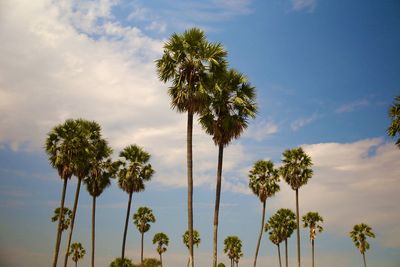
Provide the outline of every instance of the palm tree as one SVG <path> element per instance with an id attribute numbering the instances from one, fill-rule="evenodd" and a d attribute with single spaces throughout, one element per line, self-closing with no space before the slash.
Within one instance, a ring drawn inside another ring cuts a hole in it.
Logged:
<path id="1" fill-rule="evenodd" d="M 372 228 L 366 224 L 362 223 L 360 224 L 354 225 L 353 229 L 350 233 L 350 236 L 355 244 L 355 245 L 359 250 L 363 257 L 364 267 L 366 267 L 366 264 L 365 253 L 370 247 L 370 246 L 366 239 L 368 237 L 375 238 L 375 234 L 372 232 Z"/>
<path id="2" fill-rule="evenodd" d="M 217 266 L 218 267 L 226 267 L 224 263 L 220 262 Z"/>
<path id="3" fill-rule="evenodd" d="M 143 249 L 144 233 L 148 231 L 151 227 L 150 223 L 154 223 L 156 220 L 155 216 L 153 214 L 152 209 L 151 209 L 147 207 L 139 207 L 137 211 L 133 216 L 134 223 L 141 234 L 141 264 L 143 267 Z"/>
<path id="4" fill-rule="evenodd" d="M 300 240 L 299 217 L 298 189 L 303 185 L 305 185 L 312 176 L 313 172 L 311 168 L 312 164 L 311 158 L 305 153 L 301 147 L 289 150 L 283 151 L 283 165 L 280 169 L 280 173 L 283 178 L 291 187 L 296 193 L 296 212 L 297 234 L 297 247 L 298 263 L 298 267 L 300 267 L 301 263 L 300 252 Z"/>
<path id="5" fill-rule="evenodd" d="M 224 253 L 226 253 L 231 263 L 231 267 L 234 267 L 235 263 L 238 265 L 239 260 L 243 255 L 242 250 L 241 252 L 242 245 L 241 240 L 236 236 L 229 236 L 225 238 L 224 243 Z"/>
<path id="6" fill-rule="evenodd" d="M 74 226 L 76 212 L 78 203 L 81 184 L 82 180 L 89 175 L 91 163 L 92 163 L 96 156 L 96 148 L 99 143 L 105 142 L 101 135 L 101 128 L 99 124 L 94 121 L 90 121 L 82 119 L 77 120 L 79 132 L 77 144 L 78 144 L 79 150 L 76 156 L 75 167 L 74 165 L 73 173 L 78 179 L 77 188 L 76 188 L 74 204 L 73 206 L 71 223 L 67 246 L 64 261 L 64 267 L 67 267 L 68 259 L 69 254 L 70 256 L 69 250 L 71 243 Z"/>
<path id="7" fill-rule="evenodd" d="M 296 221 L 296 215 L 289 209 L 281 208 L 273 215 L 270 218 L 265 226 L 265 231 L 269 231 L 271 229 L 276 229 L 274 234 L 279 233 L 279 238 L 281 241 L 285 241 L 285 253 L 286 267 L 288 267 L 288 246 L 287 241 L 295 230 L 297 226 Z M 280 253 L 280 251 L 277 252 Z"/>
<path id="8" fill-rule="evenodd" d="M 188 190 L 188 219 L 189 241 L 189 257 L 191 267 L 194 267 L 193 250 L 193 174 L 192 143 L 193 115 L 201 112 L 204 107 L 206 96 L 204 86 L 204 81 L 206 76 L 225 64 L 226 52 L 220 43 L 209 43 L 203 31 L 197 28 L 192 28 L 181 34 L 174 33 L 164 45 L 164 53 L 161 59 L 156 61 L 157 72 L 160 80 L 165 83 L 171 80 L 172 84 L 167 91 L 171 98 L 171 106 L 179 112 L 187 112 L 187 168 Z"/>
<path id="9" fill-rule="evenodd" d="M 302 217 L 303 225 L 304 228 L 310 227 L 310 240 L 312 244 L 312 267 L 314 267 L 314 241 L 316 237 L 316 231 L 321 232 L 323 231 L 323 227 L 317 223 L 321 222 L 323 222 L 323 218 L 317 213 L 319 212 L 308 212 L 307 214 Z"/>
<path id="10" fill-rule="evenodd" d="M 217 173 L 216 194 L 214 216 L 213 263 L 213 267 L 217 266 L 217 250 L 218 220 L 221 190 L 223 155 L 224 147 L 228 145 L 232 140 L 238 138 L 248 125 L 248 117 L 254 118 L 256 113 L 255 95 L 254 88 L 248 82 L 245 76 L 232 69 L 228 71 L 223 71 L 210 80 L 213 88 L 210 93 L 210 100 L 207 107 L 203 111 L 199 120 L 204 130 L 209 134 L 213 136 L 214 143 L 219 147 Z"/>
<path id="11" fill-rule="evenodd" d="M 271 242 L 277 246 L 278 252 L 278 257 L 279 267 L 282 267 L 281 258 L 280 248 L 280 244 L 283 240 L 281 235 L 279 227 L 278 229 L 270 229 L 269 228 L 268 224 L 266 224 L 266 230 L 269 229 L 269 234 L 269 238 Z"/>
<path id="12" fill-rule="evenodd" d="M 395 99 L 394 104 L 390 107 L 389 111 L 389 115 L 391 119 L 391 123 L 387 130 L 388 135 L 392 137 L 398 136 L 396 143 L 396 145 L 400 148 L 400 100 L 400 96 L 396 96 Z"/>
<path id="13" fill-rule="evenodd" d="M 198 247 L 201 241 L 200 235 L 198 231 L 194 229 L 193 232 L 193 246 L 194 246 Z M 190 250 L 189 239 L 189 232 L 190 231 L 186 230 L 182 237 L 184 245 Z M 187 266 L 191 265 L 190 264 L 190 257 L 189 257 Z"/>
<path id="14" fill-rule="evenodd" d="M 263 232 L 265 217 L 265 212 L 266 202 L 267 198 L 274 196 L 280 189 L 279 183 L 279 177 L 278 170 L 274 168 L 272 161 L 259 160 L 255 163 L 253 167 L 250 171 L 249 178 L 249 186 L 253 193 L 258 196 L 259 199 L 262 203 L 262 211 L 261 228 L 259 236 L 257 243 L 254 261 L 253 266 L 256 267 L 258 253 Z"/>
<path id="15" fill-rule="evenodd" d="M 52 167 L 57 169 L 59 175 L 63 182 L 60 208 L 61 212 L 58 218 L 58 223 L 53 262 L 53 267 L 56 267 L 57 263 L 61 239 L 64 204 L 68 180 L 73 176 L 74 161 L 79 150 L 80 149 L 77 143 L 78 139 L 77 137 L 79 128 L 76 120 L 69 119 L 62 124 L 56 126 L 48 133 L 45 145 L 45 150 L 49 158 L 49 161 Z"/>
<path id="16" fill-rule="evenodd" d="M 119 155 L 125 159 L 121 161 L 122 167 L 118 172 L 118 183 L 119 187 L 129 195 L 127 211 L 124 230 L 123 237 L 122 250 L 121 261 L 124 262 L 125 248 L 128 225 L 130 211 L 133 192 L 139 192 L 144 191 L 145 187 L 144 182 L 150 180 L 154 172 L 151 165 L 147 162 L 150 160 L 150 154 L 146 152 L 140 147 L 136 145 L 130 145 L 122 150 Z"/>
<path id="17" fill-rule="evenodd" d="M 87 190 L 92 197 L 92 243 L 91 266 L 93 267 L 95 266 L 94 262 L 95 252 L 95 222 L 96 200 L 97 198 L 111 183 L 110 179 L 115 175 L 115 170 L 116 164 L 111 162 L 110 156 L 113 150 L 110 148 L 105 140 L 104 140 L 96 145 L 95 157 L 93 158 L 93 162 L 91 162 L 89 175 L 87 177 L 84 181 L 85 185 L 86 183 Z"/>
<path id="18" fill-rule="evenodd" d="M 72 259 L 75 263 L 75 267 L 77 267 L 77 262 L 81 259 L 83 258 L 86 253 L 86 252 L 81 243 L 72 243 L 69 251 L 69 255 L 72 255 Z"/>
<path id="19" fill-rule="evenodd" d="M 64 207 L 63 210 L 63 215 L 61 219 L 61 231 L 67 230 L 69 227 L 71 221 L 72 213 L 72 212 L 68 207 Z M 54 210 L 54 214 L 50 221 L 54 222 L 59 221 L 60 216 L 61 212 L 61 208 L 57 208 Z"/>
<path id="20" fill-rule="evenodd" d="M 114 259 L 114 261 L 110 263 L 109 267 L 134 267 L 134 265 L 131 259 L 129 259 L 125 258 L 122 262 L 122 260 L 119 256 L 118 258 Z"/>
<path id="21" fill-rule="evenodd" d="M 169 243 L 169 239 L 167 235 L 165 233 L 161 232 L 160 233 L 156 233 L 153 238 L 153 244 L 157 244 L 157 252 L 159 253 L 161 266 L 162 267 L 162 253 L 166 252 Z"/>

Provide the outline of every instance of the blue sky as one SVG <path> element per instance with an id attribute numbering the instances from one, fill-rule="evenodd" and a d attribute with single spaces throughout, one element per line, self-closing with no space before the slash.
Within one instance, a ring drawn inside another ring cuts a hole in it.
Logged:
<path id="1" fill-rule="evenodd" d="M 132 213 L 142 204 L 153 208 L 157 221 L 146 235 L 145 256 L 157 256 L 150 239 L 157 231 L 164 231 L 170 236 L 171 244 L 164 258 L 166 266 L 184 266 L 188 256 L 180 238 L 187 225 L 186 205 L 185 132 L 186 117 L 170 109 L 165 85 L 157 80 L 154 61 L 161 56 L 163 43 L 173 32 L 179 33 L 194 26 L 204 29 L 209 40 L 222 43 L 228 51 L 230 66 L 243 72 L 257 89 L 259 114 L 239 140 L 232 143 L 225 151 L 223 186 L 220 218 L 219 259 L 227 264 L 229 260 L 222 252 L 223 239 L 228 235 L 237 234 L 244 242 L 244 255 L 241 266 L 251 266 L 261 217 L 261 204 L 248 188 L 248 170 L 257 159 L 270 159 L 279 166 L 283 150 L 302 145 L 314 162 L 314 176 L 300 192 L 300 212 L 317 211 L 325 218 L 324 232 L 316 238 L 317 265 L 326 267 L 341 266 L 346 267 L 361 266 L 361 257 L 347 235 L 355 223 L 365 222 L 371 225 L 377 236 L 366 256 L 371 266 L 400 266 L 400 213 L 398 208 L 400 179 L 400 152 L 385 134 L 389 121 L 387 111 L 395 96 L 400 94 L 400 4 L 397 0 L 379 1 L 274 0 L 262 1 L 240 0 L 174 1 L 114 1 L 110 0 L 76 1 L 7 1 L 0 2 L 0 151 L 0 265 L 13 267 L 26 266 L 50 266 L 56 226 L 49 221 L 53 209 L 58 206 L 62 184 L 55 171 L 49 165 L 43 147 L 47 132 L 65 119 L 81 117 L 98 121 L 103 127 L 103 133 L 117 154 L 126 145 L 137 143 L 151 153 L 156 174 L 143 193 L 134 195 Z M 201 232 L 202 243 L 196 251 L 196 265 L 200 267 L 211 266 L 212 224 L 217 151 L 210 138 L 196 125 L 194 130 L 195 228 Z M 104 267 L 115 257 L 120 255 L 123 228 L 128 196 L 114 184 L 98 200 L 97 223 L 97 266 Z M 90 197 L 82 190 L 73 240 L 80 241 L 90 252 Z M 294 209 L 295 193 L 281 181 L 281 191 L 267 202 L 267 217 L 281 206 Z M 262 241 L 258 266 L 277 266 L 276 249 L 265 236 Z M 138 263 L 140 241 L 138 233 L 131 221 L 127 241 L 127 255 Z M 310 248 L 307 231 L 302 229 L 302 251 L 304 267 L 310 262 Z M 68 188 L 67 203 L 71 207 L 76 184 L 73 179 Z M 290 241 L 290 261 L 295 262 L 295 238 Z M 90 265 L 88 255 L 81 266 Z"/>

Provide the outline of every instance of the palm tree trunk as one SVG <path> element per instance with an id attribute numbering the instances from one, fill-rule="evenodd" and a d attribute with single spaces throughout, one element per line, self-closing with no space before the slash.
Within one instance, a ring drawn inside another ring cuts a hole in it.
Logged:
<path id="1" fill-rule="evenodd" d="M 141 236 L 141 266 L 143 267 L 143 244 L 144 246 L 143 242 L 144 238 L 144 234 L 142 231 Z"/>
<path id="2" fill-rule="evenodd" d="M 287 239 L 285 239 L 285 253 L 286 267 L 288 267 L 288 246 Z"/>
<path id="3" fill-rule="evenodd" d="M 282 267 L 281 258 L 280 247 L 279 243 L 277 246 L 278 250 L 279 265 L 279 267 Z"/>
<path id="4" fill-rule="evenodd" d="M 187 130 L 187 158 L 188 192 L 188 220 L 189 242 L 189 266 L 194 267 L 194 260 L 193 237 L 193 169 L 192 146 L 192 142 L 193 120 L 193 114 L 190 110 L 188 113 Z"/>
<path id="5" fill-rule="evenodd" d="M 364 267 L 368 266 L 366 264 L 365 253 L 362 253 L 364 265 Z"/>
<path id="6" fill-rule="evenodd" d="M 91 262 L 91 266 L 93 267 L 95 266 L 94 262 L 95 254 L 95 220 L 96 202 L 96 197 L 94 196 L 91 198 L 93 199 L 92 206 L 92 249 Z"/>
<path id="7" fill-rule="evenodd" d="M 312 240 L 312 267 L 314 267 L 314 240 Z"/>
<path id="8" fill-rule="evenodd" d="M 231 261 L 231 267 L 234 267 L 233 260 L 232 258 Z"/>
<path id="9" fill-rule="evenodd" d="M 257 259 L 258 254 L 261 240 L 264 228 L 265 213 L 266 201 L 263 201 L 262 215 L 261 226 L 260 232 L 256 248 L 255 256 L 253 266 L 256 267 Z"/>
<path id="10" fill-rule="evenodd" d="M 220 200 L 221 190 L 222 178 L 222 174 L 223 154 L 223 145 L 221 144 L 219 145 L 218 162 L 217 173 L 216 194 L 215 204 L 214 217 L 214 224 L 213 255 L 213 267 L 217 267 L 217 252 L 218 224 L 219 212 Z"/>
<path id="11" fill-rule="evenodd" d="M 163 267 L 162 260 L 162 253 L 159 253 L 160 259 L 161 267 Z"/>
<path id="12" fill-rule="evenodd" d="M 296 189 L 296 212 L 297 230 L 297 242 L 298 266 L 299 267 L 301 266 L 300 249 L 300 235 L 299 218 L 299 211 L 298 194 L 298 189 Z"/>
<path id="13" fill-rule="evenodd" d="M 56 267 L 57 265 L 58 257 L 60 246 L 62 231 L 61 227 L 62 223 L 62 218 L 64 214 L 63 213 L 65 197 L 66 193 L 67 183 L 68 179 L 66 178 L 64 178 L 64 182 L 62 191 L 61 200 L 61 208 L 58 223 L 56 240 L 54 256 L 53 265 L 53 267 Z"/>
<path id="14" fill-rule="evenodd" d="M 67 246 L 65 256 L 64 263 L 64 267 L 67 267 L 68 259 L 69 255 L 69 248 L 70 248 L 73 231 L 75 219 L 76 212 L 79 198 L 80 189 L 82 178 L 78 178 L 78 182 L 75 197 L 74 204 L 73 208 L 69 234 Z"/>
<path id="15" fill-rule="evenodd" d="M 75 267 L 77 267 L 77 260 L 75 263 Z"/>
<path id="16" fill-rule="evenodd" d="M 121 262 L 124 263 L 125 248 L 127 232 L 128 227 L 129 217 L 131 206 L 132 197 L 132 193 L 133 192 L 129 193 L 129 197 L 127 211 L 125 224 L 123 236 L 122 251 L 121 258 Z"/>

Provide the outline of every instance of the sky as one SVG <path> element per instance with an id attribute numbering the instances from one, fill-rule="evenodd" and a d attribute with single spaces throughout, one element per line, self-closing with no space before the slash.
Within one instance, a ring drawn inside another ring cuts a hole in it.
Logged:
<path id="1" fill-rule="evenodd" d="M 230 260 L 223 253 L 223 239 L 229 235 L 237 235 L 243 242 L 244 257 L 240 261 L 241 266 L 251 266 L 261 220 L 261 203 L 248 187 L 248 173 L 254 162 L 260 159 L 271 160 L 280 167 L 283 150 L 300 146 L 312 157 L 314 175 L 300 191 L 300 214 L 317 210 L 324 219 L 324 230 L 316 239 L 316 265 L 328 267 L 360 267 L 363 260 L 348 235 L 353 225 L 362 222 L 369 224 L 376 235 L 366 256 L 369 266 L 400 267 L 400 193 L 400 151 L 386 133 L 389 123 L 388 110 L 395 96 L 400 94 L 400 2 L 396 0 L 378 1 L 368 0 L 338 1 L 316 0 L 207 0 L 203 1 L 141 0 L 57 0 L 2 0 L 0 7 L 0 266 L 11 267 L 30 266 L 34 267 L 51 266 L 57 226 L 49 220 L 54 210 L 59 205 L 62 183 L 55 170 L 51 168 L 43 148 L 47 133 L 68 118 L 83 118 L 97 121 L 102 127 L 103 135 L 114 149 L 114 158 L 124 147 L 136 143 L 150 153 L 155 174 L 142 193 L 134 194 L 131 214 L 141 206 L 151 207 L 157 219 L 145 236 L 145 257 L 157 257 L 155 247 L 151 241 L 154 234 L 163 230 L 170 238 L 170 245 L 163 258 L 165 266 L 185 266 L 187 259 L 186 247 L 182 243 L 182 235 L 187 226 L 186 199 L 186 116 L 171 109 L 166 84 L 159 82 L 153 62 L 162 56 L 164 43 L 172 33 L 181 33 L 188 28 L 197 27 L 204 30 L 209 41 L 221 43 L 227 49 L 229 65 L 245 74 L 257 91 L 258 114 L 241 137 L 226 148 L 224 157 L 219 236 L 219 261 L 228 264 Z M 217 155 L 217 148 L 196 122 L 193 136 L 194 166 L 194 227 L 200 231 L 201 243 L 195 250 L 196 267 L 206 267 L 212 264 L 212 231 Z M 96 266 L 105 267 L 121 253 L 122 237 L 128 197 L 114 182 L 98 199 L 96 226 Z M 91 213 L 91 199 L 83 187 L 79 201 L 73 241 L 81 242 L 90 254 Z M 281 191 L 267 201 L 267 219 L 279 208 L 295 208 L 295 192 L 281 180 Z M 257 265 L 267 267 L 278 266 L 276 248 L 264 235 Z M 140 236 L 130 219 L 127 240 L 127 256 L 137 263 L 140 258 Z M 301 229 L 302 266 L 310 265 L 311 250 L 307 229 Z M 73 178 L 68 186 L 66 203 L 71 208 L 77 180 Z M 290 263 L 295 264 L 295 236 L 289 242 Z M 90 258 L 88 253 L 79 266 L 88 266 Z M 62 239 L 60 256 L 64 254 L 66 239 Z"/>

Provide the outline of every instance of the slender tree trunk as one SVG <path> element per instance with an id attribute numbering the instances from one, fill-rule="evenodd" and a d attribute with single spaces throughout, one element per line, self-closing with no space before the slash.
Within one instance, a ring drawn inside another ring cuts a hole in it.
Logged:
<path id="1" fill-rule="evenodd" d="M 288 267 L 288 243 L 286 238 L 285 240 L 285 255 L 286 267 Z"/>
<path id="2" fill-rule="evenodd" d="M 282 267 L 281 258 L 280 247 L 279 243 L 277 246 L 278 250 L 279 265 L 279 267 Z"/>
<path id="3" fill-rule="evenodd" d="M 77 267 L 77 260 L 75 263 L 75 267 Z"/>
<path id="4" fill-rule="evenodd" d="M 262 215 L 261 226 L 260 232 L 256 248 L 255 256 L 253 266 L 256 267 L 257 259 L 258 254 L 261 240 L 264 228 L 265 212 L 266 201 L 263 201 Z"/>
<path id="5" fill-rule="evenodd" d="M 312 267 L 314 267 L 314 260 L 315 262 L 314 253 L 314 240 L 312 240 Z"/>
<path id="6" fill-rule="evenodd" d="M 301 265 L 300 248 L 300 235 L 299 218 L 299 211 L 298 194 L 298 189 L 296 189 L 296 212 L 297 230 L 297 245 L 298 263 L 298 267 L 302 266 Z"/>
<path id="7" fill-rule="evenodd" d="M 162 253 L 159 253 L 160 259 L 161 267 L 163 267 L 162 260 Z"/>
<path id="8" fill-rule="evenodd" d="M 231 267 L 234 267 L 233 259 L 231 259 Z"/>
<path id="9" fill-rule="evenodd" d="M 141 266 L 143 267 L 143 251 L 144 241 L 143 243 L 144 239 L 144 234 L 142 231 L 141 236 Z"/>
<path id="10" fill-rule="evenodd" d="M 190 110 L 188 113 L 187 130 L 187 158 L 188 192 L 188 220 L 189 242 L 189 266 L 194 267 L 194 260 L 193 237 L 193 169 L 192 146 L 192 142 L 193 120 L 193 114 Z"/>
<path id="11" fill-rule="evenodd" d="M 364 267 L 368 266 L 366 264 L 365 253 L 366 252 L 362 253 L 364 265 Z"/>
<path id="12" fill-rule="evenodd" d="M 128 225 L 130 212 L 131 206 L 132 196 L 133 192 L 129 193 L 129 197 L 127 211 L 125 224 L 123 236 L 122 251 L 121 258 L 121 262 L 124 263 L 125 249 L 126 240 Z"/>
<path id="13" fill-rule="evenodd" d="M 217 243 L 218 235 L 218 226 L 219 212 L 220 200 L 221 192 L 222 176 L 223 154 L 223 145 L 221 144 L 219 145 L 218 162 L 217 173 L 216 194 L 215 202 L 214 219 L 214 229 L 213 250 L 213 267 L 217 267 L 217 251 L 218 241 Z"/>
<path id="14" fill-rule="evenodd" d="M 75 219 L 76 212 L 78 203 L 79 197 L 80 188 L 82 180 L 81 178 L 78 178 L 78 182 L 76 191 L 73 209 L 71 222 L 70 226 L 70 230 L 68 240 L 65 256 L 64 263 L 64 267 L 67 267 L 68 259 L 69 255 L 69 250 L 70 248 L 73 231 Z"/>
<path id="15" fill-rule="evenodd" d="M 96 197 L 94 196 L 92 196 L 92 201 L 93 199 L 92 206 L 92 249 L 91 262 L 91 266 L 93 267 L 95 266 L 94 262 L 95 256 L 95 220 L 96 202 Z"/>
<path id="16" fill-rule="evenodd" d="M 64 178 L 63 188 L 62 191 L 61 198 L 60 213 L 58 223 L 57 231 L 55 248 L 54 255 L 53 263 L 53 267 L 56 267 L 57 265 L 58 257 L 60 246 L 61 239 L 62 233 L 62 219 L 64 215 L 64 207 L 65 197 L 67 185 L 68 178 Z"/>

